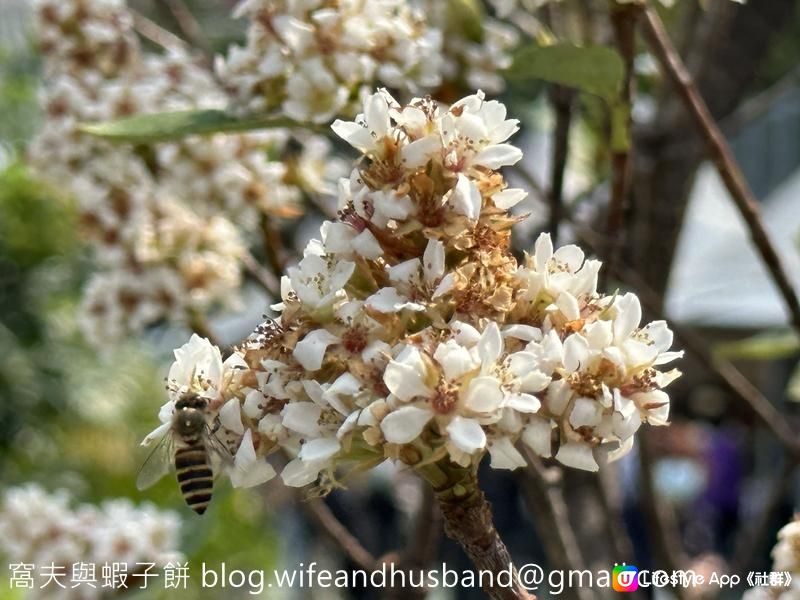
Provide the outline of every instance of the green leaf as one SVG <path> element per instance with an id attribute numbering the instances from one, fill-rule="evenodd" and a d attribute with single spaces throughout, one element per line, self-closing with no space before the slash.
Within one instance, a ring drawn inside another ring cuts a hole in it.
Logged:
<path id="1" fill-rule="evenodd" d="M 731 359 L 768 360 L 782 359 L 794 356 L 800 353 L 800 340 L 795 332 L 788 331 L 781 332 L 771 332 L 759 334 L 742 340 L 721 343 L 715 346 L 715 352 L 720 356 Z"/>
<path id="2" fill-rule="evenodd" d="M 624 73 L 624 65 L 621 57 L 614 49 L 604 46 L 577 46 L 566 42 L 547 46 L 531 45 L 522 48 L 515 53 L 513 64 L 506 72 L 508 78 L 517 82 L 526 82 L 532 80 L 542 80 L 570 87 L 602 97 L 610 103 L 616 102 L 622 88 Z"/>
<path id="3" fill-rule="evenodd" d="M 269 115 L 238 117 L 222 110 L 206 109 L 158 113 L 137 115 L 113 121 L 85 124 L 80 126 L 80 130 L 86 133 L 114 141 L 137 143 L 147 143 L 174 140 L 193 135 L 208 135 L 220 132 L 239 132 L 262 129 L 289 127 L 310 127 L 281 116 Z"/>
<path id="4" fill-rule="evenodd" d="M 477 0 L 447 0 L 447 29 L 464 36 L 469 40 L 478 43 L 483 42 L 483 22 L 486 17 L 482 4 Z"/>

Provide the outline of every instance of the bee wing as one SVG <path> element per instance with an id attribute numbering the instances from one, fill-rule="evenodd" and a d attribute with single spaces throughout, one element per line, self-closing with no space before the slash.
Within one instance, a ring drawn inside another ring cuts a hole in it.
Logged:
<path id="1" fill-rule="evenodd" d="M 216 433 L 209 431 L 205 439 L 206 446 L 210 454 L 217 458 L 223 466 L 231 466 L 234 461 L 234 456 L 226 443 L 217 436 Z"/>
<path id="2" fill-rule="evenodd" d="M 136 486 L 138 490 L 143 490 L 153 485 L 169 472 L 174 465 L 173 461 L 174 453 L 174 439 L 171 431 L 168 431 L 149 454 L 143 463 L 137 476 Z"/>
<path id="3" fill-rule="evenodd" d="M 215 480 L 219 476 L 224 472 L 228 471 L 234 466 L 234 456 L 229 447 L 217 434 L 220 428 L 216 427 L 212 428 L 208 428 L 204 437 L 205 445 L 209 455 Z"/>

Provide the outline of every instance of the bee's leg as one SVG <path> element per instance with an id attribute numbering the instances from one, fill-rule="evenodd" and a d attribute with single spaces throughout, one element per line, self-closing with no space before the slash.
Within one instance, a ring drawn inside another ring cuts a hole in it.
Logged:
<path id="1" fill-rule="evenodd" d="M 219 416 L 216 416 L 214 420 L 212 428 L 210 432 L 210 434 L 214 434 L 219 430 L 221 426 L 221 422 Z"/>

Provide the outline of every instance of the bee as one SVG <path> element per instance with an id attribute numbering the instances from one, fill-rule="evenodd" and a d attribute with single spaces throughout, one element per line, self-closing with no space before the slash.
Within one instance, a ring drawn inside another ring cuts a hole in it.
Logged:
<path id="1" fill-rule="evenodd" d="M 216 435 L 219 424 L 217 420 L 212 430 L 207 423 L 206 414 L 209 400 L 193 393 L 187 393 L 176 402 L 169 429 L 144 462 L 137 477 L 137 487 L 141 490 L 148 488 L 159 480 L 174 467 L 183 498 L 189 507 L 198 514 L 203 515 L 211 500 L 214 478 L 214 467 L 212 463 L 232 463 L 232 457 L 230 451 Z"/>

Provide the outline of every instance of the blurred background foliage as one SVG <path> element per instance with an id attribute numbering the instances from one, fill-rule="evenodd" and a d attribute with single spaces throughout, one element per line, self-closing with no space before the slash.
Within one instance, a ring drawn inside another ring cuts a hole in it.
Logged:
<path id="1" fill-rule="evenodd" d="M 75 318 L 81 288 L 92 264 L 77 236 L 72 200 L 33 177 L 23 162 L 25 144 L 40 126 L 36 98 L 40 64 L 31 44 L 23 9 L 4 2 L 0 9 L 0 158 L 0 392 L 0 489 L 36 480 L 49 490 L 68 489 L 77 501 L 94 502 L 124 496 L 136 502 L 147 500 L 166 508 L 182 510 L 182 502 L 173 478 L 167 477 L 145 493 L 135 490 L 135 476 L 146 454 L 137 443 L 153 428 L 153 412 L 164 400 L 165 365 L 169 365 L 170 344 L 154 345 L 132 340 L 116 348 L 110 355 L 98 356 L 81 338 Z M 257 490 L 234 494 L 225 486 L 221 486 L 205 520 L 186 515 L 181 548 L 192 564 L 218 563 L 221 556 L 244 569 L 267 568 L 275 562 L 277 547 L 269 516 Z M 200 591 L 190 582 L 190 589 L 180 597 L 217 598 L 215 590 Z M 0 599 L 20 598 L 24 590 L 12 590 L 0 577 Z M 169 594 L 158 587 L 134 595 L 139 598 L 167 598 Z"/>

